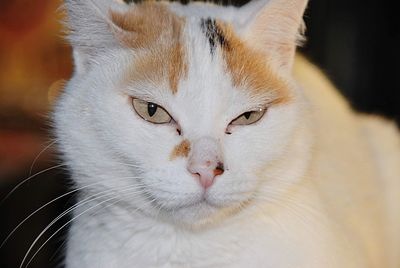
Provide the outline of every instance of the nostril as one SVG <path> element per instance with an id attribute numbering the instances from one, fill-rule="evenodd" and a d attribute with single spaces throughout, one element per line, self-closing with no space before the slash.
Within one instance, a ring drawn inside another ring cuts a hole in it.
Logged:
<path id="1" fill-rule="evenodd" d="M 223 163 L 219 162 L 218 163 L 218 164 L 216 168 L 214 170 L 214 176 L 222 175 L 224 172 L 224 167 Z"/>
<path id="2" fill-rule="evenodd" d="M 222 162 L 218 162 L 217 165 L 217 167 L 215 168 L 222 170 L 223 171 L 224 170 L 224 166 Z"/>
<path id="3" fill-rule="evenodd" d="M 223 174 L 224 172 L 224 165 L 220 162 L 215 163 L 215 162 L 210 161 L 211 165 L 207 164 L 208 160 L 204 162 L 199 163 L 193 162 L 189 162 L 187 169 L 192 175 L 197 180 L 198 180 L 201 186 L 206 189 L 212 186 L 215 181 L 216 177 Z"/>

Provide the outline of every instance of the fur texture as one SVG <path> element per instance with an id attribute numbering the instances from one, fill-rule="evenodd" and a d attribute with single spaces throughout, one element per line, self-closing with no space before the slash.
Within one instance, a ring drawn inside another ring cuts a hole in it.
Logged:
<path id="1" fill-rule="evenodd" d="M 54 116 L 59 144 L 76 186 L 81 189 L 68 240 L 66 263 L 67 268 L 104 267 L 229 267 L 332 268 L 399 267 L 400 233 L 400 142 L 398 130 L 385 120 L 356 114 L 319 70 L 302 58 L 293 56 L 301 31 L 306 0 L 257 0 L 241 8 L 225 7 L 199 3 L 184 4 L 161 2 L 148 2 L 129 6 L 111 1 L 65 0 L 69 16 L 70 40 L 73 45 L 76 70 L 59 101 Z M 166 124 L 153 124 L 142 119 L 132 107 L 132 97 L 161 105 L 174 120 Z M 232 122 L 243 113 L 266 108 L 264 116 L 253 125 L 236 125 Z"/>

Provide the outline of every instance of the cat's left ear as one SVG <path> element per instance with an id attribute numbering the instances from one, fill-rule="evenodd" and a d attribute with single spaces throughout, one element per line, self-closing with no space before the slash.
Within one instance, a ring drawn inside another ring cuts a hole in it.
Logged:
<path id="1" fill-rule="evenodd" d="M 121 41 L 115 36 L 133 35 L 133 33 L 126 31 L 112 21 L 111 15 L 111 11 L 123 13 L 128 11 L 133 5 L 128 6 L 121 0 L 64 0 L 65 4 L 65 9 L 67 13 L 66 25 L 68 35 L 66 36 L 73 47 L 75 69 L 78 74 L 85 74 L 92 64 L 96 62 L 96 57 L 108 50 L 121 46 Z"/>
<path id="2" fill-rule="evenodd" d="M 248 41 L 256 47 L 264 51 L 269 55 L 271 60 L 279 66 L 287 71 L 291 70 L 297 45 L 303 41 L 302 34 L 304 30 L 303 16 L 308 0 L 254 0 L 240 8 L 240 14 L 242 18 L 241 26 L 243 34 Z"/>

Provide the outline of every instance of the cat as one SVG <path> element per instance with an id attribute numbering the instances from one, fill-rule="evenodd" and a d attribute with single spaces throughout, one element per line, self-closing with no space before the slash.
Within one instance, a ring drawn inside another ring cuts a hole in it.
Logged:
<path id="1" fill-rule="evenodd" d="M 66 248 L 65 264 L 67 268 L 105 267 L 214 267 L 333 268 L 400 267 L 400 135 L 395 125 L 379 117 L 355 113 L 321 71 L 295 52 L 296 48 L 303 40 L 303 15 L 308 0 L 255 0 L 241 7 L 221 6 L 208 3 L 144 2 L 129 5 L 113 0 L 64 0 L 68 15 L 69 39 L 73 47 L 75 72 L 57 103 L 54 114 L 55 131 L 64 162 L 69 166 L 76 189 L 80 189 Z"/>

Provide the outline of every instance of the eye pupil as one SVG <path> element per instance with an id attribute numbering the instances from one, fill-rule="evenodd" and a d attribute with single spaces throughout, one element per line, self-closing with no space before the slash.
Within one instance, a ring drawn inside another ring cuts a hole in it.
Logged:
<path id="1" fill-rule="evenodd" d="M 253 112 L 247 112 L 243 114 L 246 119 L 249 119 L 252 113 Z"/>
<path id="2" fill-rule="evenodd" d="M 147 109 L 148 111 L 149 116 L 151 117 L 156 113 L 158 106 L 158 105 L 149 102 L 148 105 Z"/>

